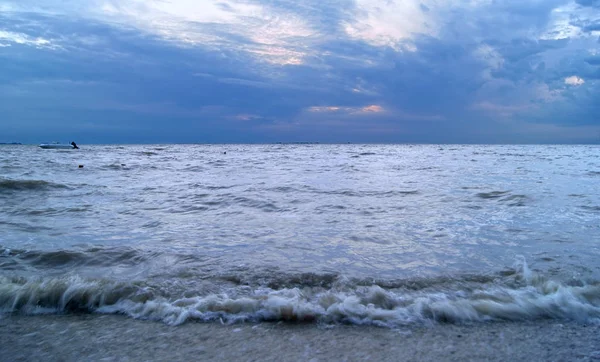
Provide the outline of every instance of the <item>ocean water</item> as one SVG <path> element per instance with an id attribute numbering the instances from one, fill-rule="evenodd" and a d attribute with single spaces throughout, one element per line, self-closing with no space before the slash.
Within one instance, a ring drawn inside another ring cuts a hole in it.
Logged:
<path id="1" fill-rule="evenodd" d="M 108 313 L 175 324 L 191 321 L 224 322 L 305 321 L 316 325 L 344 323 L 390 327 L 502 320 L 568 319 L 587 323 L 600 321 L 600 146 L 589 145 L 274 145 L 82 145 L 80 150 L 44 150 L 34 146 L 0 146 L 0 314 Z"/>

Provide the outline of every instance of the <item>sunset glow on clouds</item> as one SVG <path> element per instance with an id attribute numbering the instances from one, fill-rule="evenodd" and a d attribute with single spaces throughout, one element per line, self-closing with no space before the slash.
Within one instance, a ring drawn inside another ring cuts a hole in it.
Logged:
<path id="1" fill-rule="evenodd" d="M 264 142 L 313 138 L 320 141 L 393 142 L 596 142 L 600 126 L 600 4 L 586 0 L 513 1 L 369 0 L 296 1 L 284 0 L 168 1 L 116 0 L 5 0 L 0 5 L 0 113 L 5 114 L 0 130 L 6 141 L 35 138 L 52 131 L 94 141 Z"/>

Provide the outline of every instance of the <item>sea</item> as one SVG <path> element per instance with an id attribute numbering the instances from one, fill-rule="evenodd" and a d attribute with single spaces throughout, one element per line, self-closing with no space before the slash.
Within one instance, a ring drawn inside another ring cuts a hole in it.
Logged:
<path id="1" fill-rule="evenodd" d="M 234 324 L 239 323 L 303 322 L 318 327 L 344 325 L 396 328 L 453 323 L 515 322 L 553 319 L 592 323 L 600 322 L 600 145 L 481 145 L 357 144 L 83 145 L 77 150 L 50 150 L 31 145 L 0 145 L 0 318 L 17 315 L 118 315 L 109 321 L 137 319 L 176 326 L 192 322 Z"/>

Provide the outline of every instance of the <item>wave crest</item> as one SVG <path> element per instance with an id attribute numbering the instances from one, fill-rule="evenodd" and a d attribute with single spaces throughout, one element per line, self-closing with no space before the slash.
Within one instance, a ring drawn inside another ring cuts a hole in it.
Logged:
<path id="1" fill-rule="evenodd" d="M 600 322 L 600 286 L 596 284 L 572 286 L 545 279 L 529 270 L 524 260 L 518 263 L 516 277 L 522 281 L 512 287 L 494 282 L 483 283 L 476 288 L 456 288 L 457 283 L 441 288 L 437 286 L 419 290 L 401 289 L 390 290 L 376 284 L 368 286 L 294 287 L 275 289 L 264 287 L 232 289 L 218 293 L 181 298 L 169 297 L 156 288 L 142 284 L 89 280 L 74 276 L 62 278 L 36 279 L 0 279 L 0 312 L 5 313 L 20 313 L 31 314 L 77 312 L 123 314 L 135 318 L 154 320 L 176 325 L 192 320 L 228 322 L 293 321 L 327 323 L 345 323 L 394 327 L 416 324 L 476 322 L 491 320 L 506 320 L 513 321 L 546 318 L 575 320 L 585 322 Z"/>
<path id="2" fill-rule="evenodd" d="M 62 184 L 54 183 L 42 180 L 31 180 L 9 179 L 0 179 L 0 193 L 4 191 L 40 191 L 52 189 L 68 188 L 68 186 Z"/>

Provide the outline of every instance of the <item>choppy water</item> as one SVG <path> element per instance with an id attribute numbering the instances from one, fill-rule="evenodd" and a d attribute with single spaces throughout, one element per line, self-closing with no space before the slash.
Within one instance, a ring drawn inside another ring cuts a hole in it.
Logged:
<path id="1" fill-rule="evenodd" d="M 112 146 L 84 146 L 79 150 L 43 150 L 33 146 L 0 146 L 0 310 L 4 313 L 48 313 L 81 312 L 118 313 L 177 324 L 190 320 L 256 321 L 271 320 L 299 320 L 396 326 L 415 323 L 499 319 L 563 318 L 599 322 L 600 316 L 600 146 L 364 145 L 168 145 Z"/>

